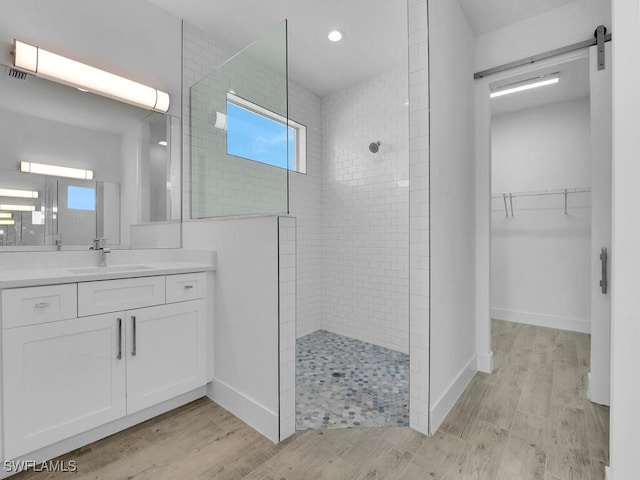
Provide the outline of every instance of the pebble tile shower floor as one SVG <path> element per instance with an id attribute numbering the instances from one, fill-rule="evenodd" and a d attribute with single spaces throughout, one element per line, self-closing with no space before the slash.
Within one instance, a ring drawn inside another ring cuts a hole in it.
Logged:
<path id="1" fill-rule="evenodd" d="M 347 337 L 320 330 L 296 340 L 296 426 L 298 430 L 335 428 L 409 426 L 409 355 Z"/>

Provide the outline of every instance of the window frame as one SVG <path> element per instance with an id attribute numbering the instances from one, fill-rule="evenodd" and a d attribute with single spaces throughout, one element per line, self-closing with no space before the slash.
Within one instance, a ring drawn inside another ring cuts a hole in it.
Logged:
<path id="1" fill-rule="evenodd" d="M 295 155 L 293 168 L 289 168 L 289 161 L 287 161 L 287 171 L 294 172 L 306 175 L 307 171 L 307 137 L 306 133 L 307 127 L 300 123 L 276 113 L 230 92 L 227 92 L 227 102 L 268 119 L 287 126 L 293 130 L 294 134 L 294 147 Z M 252 159 L 248 159 L 267 165 L 271 164 Z M 289 135 L 289 129 L 287 129 L 287 135 Z M 228 152 L 228 144 L 227 146 L 227 154 Z"/>

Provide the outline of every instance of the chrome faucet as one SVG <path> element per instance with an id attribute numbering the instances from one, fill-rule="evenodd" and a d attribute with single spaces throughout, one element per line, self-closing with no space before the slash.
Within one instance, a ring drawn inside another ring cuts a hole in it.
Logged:
<path id="1" fill-rule="evenodd" d="M 111 253 L 111 251 L 106 245 L 106 238 L 97 238 L 93 240 L 93 244 L 89 249 L 98 251 L 98 267 L 106 267 L 106 254 Z"/>

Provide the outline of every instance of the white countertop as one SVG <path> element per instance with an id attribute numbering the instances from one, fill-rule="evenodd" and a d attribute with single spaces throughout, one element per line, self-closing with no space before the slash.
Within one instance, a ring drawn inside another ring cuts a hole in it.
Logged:
<path id="1" fill-rule="evenodd" d="M 51 252 L 3 253 L 0 257 L 0 289 L 117 279 L 210 271 L 216 271 L 217 257 L 215 252 L 208 251 L 177 250 L 145 250 L 113 251 L 107 258 L 107 267 L 98 267 L 96 252 Z"/>
<path id="2" fill-rule="evenodd" d="M 98 267 L 43 268 L 6 269 L 0 270 L 0 289 L 60 284 L 93 281 L 128 278 L 210 271 L 214 271 L 216 266 L 209 264 L 186 262 L 168 262 L 164 263 L 146 263 L 142 265 L 112 265 L 104 268 Z"/>

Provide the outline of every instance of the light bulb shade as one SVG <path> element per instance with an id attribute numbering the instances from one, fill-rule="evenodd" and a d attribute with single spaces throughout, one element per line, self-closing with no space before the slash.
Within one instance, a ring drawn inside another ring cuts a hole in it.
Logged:
<path id="1" fill-rule="evenodd" d="M 165 113 L 169 110 L 170 98 L 168 94 L 156 89 L 62 56 L 14 39 L 14 66 L 19 69 L 51 80 L 143 108 Z"/>
<path id="2" fill-rule="evenodd" d="M 47 175 L 70 178 L 92 180 L 94 173 L 92 170 L 82 169 L 52 165 L 23 161 L 22 161 L 20 163 L 20 171 L 24 173 L 29 173 Z"/>

